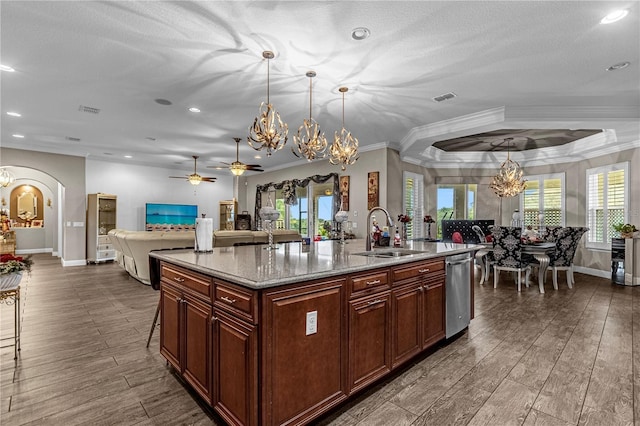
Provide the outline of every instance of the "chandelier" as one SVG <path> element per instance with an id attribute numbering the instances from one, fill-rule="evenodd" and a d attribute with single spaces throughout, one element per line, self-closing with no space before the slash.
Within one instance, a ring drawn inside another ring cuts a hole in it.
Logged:
<path id="1" fill-rule="evenodd" d="M 248 144 L 256 150 L 267 149 L 267 156 L 271 156 L 272 152 L 281 149 L 287 143 L 288 126 L 281 119 L 279 114 L 273 107 L 269 100 L 269 81 L 270 77 L 269 70 L 269 60 L 274 58 L 274 53 L 270 51 L 263 51 L 263 58 L 267 59 L 267 99 L 266 106 L 264 102 L 260 106 L 259 114 L 255 119 L 253 124 L 249 129 Z"/>
<path id="2" fill-rule="evenodd" d="M 505 138 L 504 141 L 507 142 L 507 160 L 501 164 L 501 166 L 497 174 L 493 179 L 490 186 L 499 197 L 511 197 L 519 194 L 525 189 L 526 181 L 523 177 L 523 171 L 518 163 L 510 159 L 510 143 L 514 138 Z"/>
<path id="3" fill-rule="evenodd" d="M 292 152 L 298 157 L 304 156 L 309 161 L 319 158 L 324 158 L 326 155 L 326 151 L 328 143 L 324 135 L 321 131 L 319 125 L 312 117 L 312 78 L 316 76 L 315 71 L 310 71 L 305 74 L 309 79 L 310 94 L 309 103 L 309 119 L 304 119 L 303 124 L 299 127 L 297 135 L 294 135 L 294 140 L 298 153 L 292 146 Z"/>
<path id="4" fill-rule="evenodd" d="M 14 182 L 15 182 L 15 176 L 5 168 L 1 168 L 0 171 L 0 186 L 5 187 L 6 187 L 10 185 Z"/>
<path id="5" fill-rule="evenodd" d="M 335 131 L 334 141 L 329 150 L 330 160 L 329 158 L 330 163 L 336 165 L 340 164 L 343 171 L 346 170 L 346 166 L 354 164 L 358 159 L 358 142 L 357 138 L 353 137 L 350 132 L 345 129 L 344 122 L 344 102 L 345 94 L 349 89 L 346 87 L 340 87 L 339 90 L 342 94 L 342 128 L 340 132 Z"/>

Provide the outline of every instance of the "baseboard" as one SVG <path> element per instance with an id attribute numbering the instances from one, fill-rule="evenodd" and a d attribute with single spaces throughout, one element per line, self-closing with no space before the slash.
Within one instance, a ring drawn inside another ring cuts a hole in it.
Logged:
<path id="1" fill-rule="evenodd" d="M 29 254 L 48 253 L 52 253 L 54 249 L 50 248 L 40 248 L 36 249 L 30 249 L 16 250 L 16 255 L 21 254 Z"/>
<path id="2" fill-rule="evenodd" d="M 576 272 L 584 274 L 598 277 L 603 278 L 611 278 L 611 271 L 606 271 L 574 265 L 574 272 Z"/>
<path id="3" fill-rule="evenodd" d="M 72 266 L 83 266 L 87 264 L 86 260 L 77 260 L 67 261 L 63 259 L 62 260 L 62 265 L 63 267 Z"/>

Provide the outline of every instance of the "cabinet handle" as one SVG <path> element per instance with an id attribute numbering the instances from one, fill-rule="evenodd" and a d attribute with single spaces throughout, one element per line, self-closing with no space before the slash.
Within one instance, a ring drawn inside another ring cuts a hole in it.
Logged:
<path id="1" fill-rule="evenodd" d="M 183 283 L 185 281 L 184 278 L 178 277 L 173 277 L 173 280 L 179 283 Z"/>
<path id="2" fill-rule="evenodd" d="M 369 306 L 381 303 L 384 301 L 380 299 L 375 299 L 375 300 L 367 302 L 368 307 Z"/>
<path id="3" fill-rule="evenodd" d="M 212 316 L 211 321 L 212 324 L 219 319 L 217 318 L 219 317 Z"/>
<path id="4" fill-rule="evenodd" d="M 236 299 L 230 299 L 230 298 L 226 296 L 222 296 L 221 298 L 220 296 L 220 300 L 224 301 L 228 303 L 232 304 L 236 302 Z"/>
<path id="5" fill-rule="evenodd" d="M 423 273 L 430 272 L 430 269 L 428 268 L 424 268 L 426 269 L 419 269 L 418 271 L 419 273 Z"/>
<path id="6" fill-rule="evenodd" d="M 365 282 L 367 286 L 374 285 L 381 283 L 381 280 L 380 279 L 376 279 L 378 280 L 368 281 Z"/>

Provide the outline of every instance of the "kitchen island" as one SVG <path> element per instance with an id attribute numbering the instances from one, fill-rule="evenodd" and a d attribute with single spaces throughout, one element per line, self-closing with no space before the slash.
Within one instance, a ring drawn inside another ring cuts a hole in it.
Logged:
<path id="1" fill-rule="evenodd" d="M 479 246 L 450 243 L 410 242 L 401 249 L 385 248 L 364 252 L 364 240 L 351 240 L 344 246 L 335 241 L 318 242 L 307 246 L 300 243 L 281 244 L 275 250 L 267 250 L 265 245 L 217 248 L 211 253 L 195 253 L 192 249 L 150 252 L 152 262 L 158 265 L 153 284 L 161 291 L 161 353 L 187 383 L 230 425 L 252 425 L 306 424 L 393 371 L 428 348 L 445 339 L 446 305 L 446 257 L 476 250 Z M 471 267 L 469 277 L 454 285 L 473 291 L 473 271 Z M 472 296 L 466 308 L 472 317 L 473 303 Z"/>

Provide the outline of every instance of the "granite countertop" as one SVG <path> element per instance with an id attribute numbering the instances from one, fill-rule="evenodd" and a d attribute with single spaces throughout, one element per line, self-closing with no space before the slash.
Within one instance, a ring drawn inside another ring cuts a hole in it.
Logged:
<path id="1" fill-rule="evenodd" d="M 259 245 L 215 248 L 210 253 L 197 253 L 191 249 L 150 252 L 150 256 L 199 272 L 253 289 L 260 289 L 345 274 L 432 258 L 474 251 L 482 247 L 477 245 L 434 242 L 408 241 L 402 249 L 419 251 L 419 253 L 397 257 L 371 257 L 354 254 L 365 252 L 365 240 L 348 240 L 347 244 L 342 245 L 337 241 L 322 241 L 304 245 L 300 243 L 288 243 L 278 244 L 276 249 L 270 250 L 265 249 L 266 245 Z M 395 249 L 393 246 L 373 249 L 381 251 Z"/>

